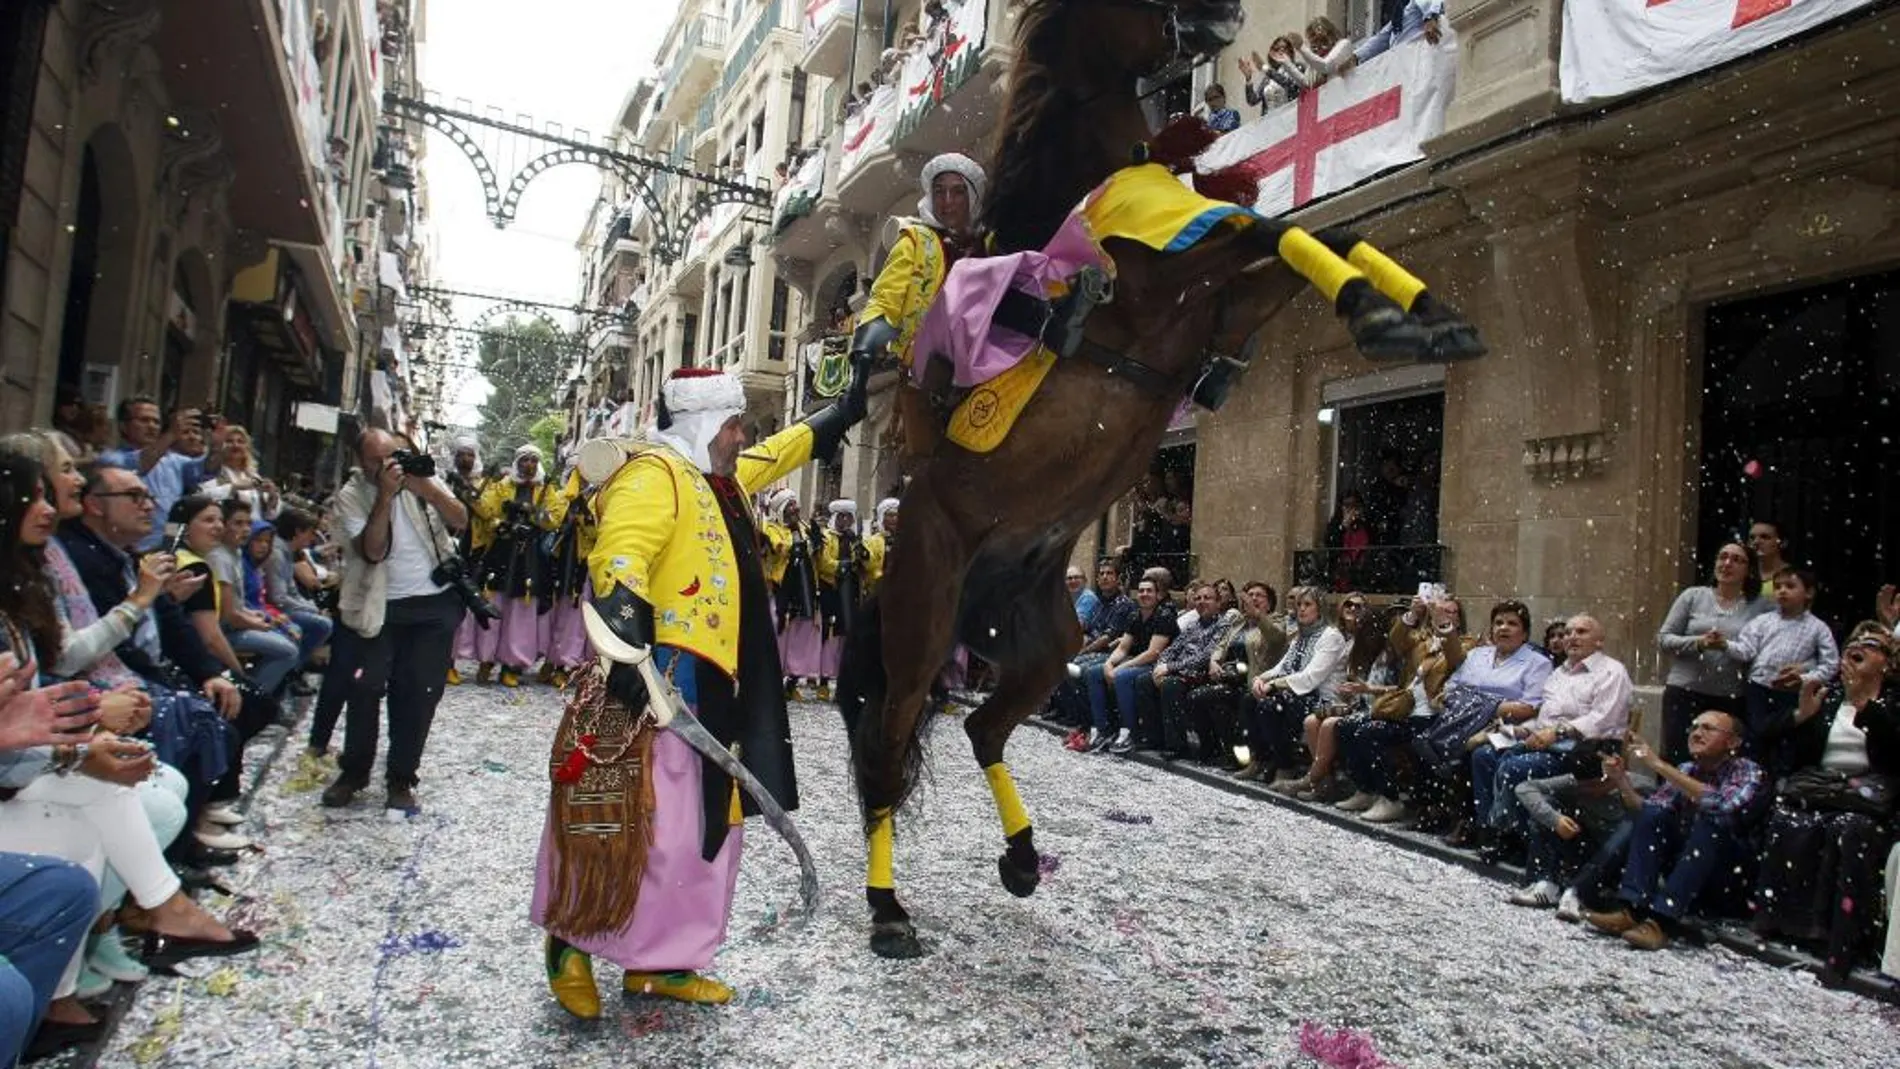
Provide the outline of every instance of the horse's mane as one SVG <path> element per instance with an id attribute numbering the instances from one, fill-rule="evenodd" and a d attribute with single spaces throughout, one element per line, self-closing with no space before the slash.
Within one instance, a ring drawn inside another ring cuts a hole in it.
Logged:
<path id="1" fill-rule="evenodd" d="M 979 230 L 992 234 L 997 252 L 1039 248 L 1053 237 L 1061 222 L 1099 176 L 1090 177 L 1077 164 L 1090 151 L 1089 125 L 1081 104 L 1051 64 L 1069 39 L 1071 13 L 1075 5 L 1068 0 L 1028 0 L 1018 14 L 1015 53 L 1009 87 L 992 152 L 989 189 L 979 217 Z"/>

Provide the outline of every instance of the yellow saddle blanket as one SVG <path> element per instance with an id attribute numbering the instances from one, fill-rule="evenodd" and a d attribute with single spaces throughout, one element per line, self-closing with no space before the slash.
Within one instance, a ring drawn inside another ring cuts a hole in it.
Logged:
<path id="1" fill-rule="evenodd" d="M 1075 213 L 1098 248 L 1110 237 L 1134 241 L 1158 252 L 1171 253 L 1187 250 L 1224 225 L 1247 226 L 1257 217 L 1247 208 L 1201 196 L 1159 164 L 1147 164 L 1121 169 L 1093 191 Z M 1024 359 L 1001 374 L 973 388 L 953 412 L 945 433 L 951 442 L 972 452 L 987 453 L 1001 445 L 1057 360 L 1055 354 L 1038 345 Z M 1100 257 L 1112 276 L 1115 270 L 1112 259 L 1104 250 Z"/>

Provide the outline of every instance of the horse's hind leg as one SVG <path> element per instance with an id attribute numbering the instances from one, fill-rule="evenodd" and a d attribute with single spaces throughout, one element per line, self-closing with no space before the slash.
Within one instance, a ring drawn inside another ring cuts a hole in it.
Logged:
<path id="1" fill-rule="evenodd" d="M 1428 291 L 1425 283 L 1353 231 L 1331 227 L 1314 235 L 1325 246 L 1361 272 L 1378 291 L 1394 301 L 1429 331 L 1432 357 L 1442 360 L 1460 360 L 1482 356 L 1486 350 L 1475 328 L 1454 308 Z"/>
<path id="2" fill-rule="evenodd" d="M 909 915 L 897 898 L 894 882 L 894 814 L 908 794 L 917 761 L 918 731 L 932 682 L 952 646 L 960 587 L 968 564 L 967 554 L 947 518 L 942 517 L 927 488 L 921 493 L 916 483 L 906 497 L 903 538 L 894 550 L 880 592 L 886 689 L 878 708 L 864 710 L 854 744 L 860 792 L 866 820 L 867 846 L 866 897 L 872 913 L 871 950 L 884 958 L 911 958 L 924 954 Z"/>
<path id="3" fill-rule="evenodd" d="M 1018 725 L 1040 707 L 1064 676 L 1067 657 L 1080 647 L 1082 636 L 1068 597 L 1059 579 L 1040 577 L 1030 590 L 1049 590 L 1054 598 L 1036 595 L 1038 609 L 1024 612 L 1019 619 L 1021 635 L 999 670 L 999 687 L 964 723 L 978 764 L 984 771 L 1002 823 L 1007 850 L 997 859 L 1001 883 L 1013 896 L 1026 897 L 1033 893 L 1040 880 L 1040 859 L 1034 847 L 1032 826 L 1003 758 L 1006 741 Z"/>

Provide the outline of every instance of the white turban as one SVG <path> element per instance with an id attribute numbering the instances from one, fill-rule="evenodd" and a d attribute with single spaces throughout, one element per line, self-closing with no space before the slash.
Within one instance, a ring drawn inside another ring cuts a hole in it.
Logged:
<path id="1" fill-rule="evenodd" d="M 871 533 L 882 534 L 887 533 L 885 523 L 888 515 L 899 510 L 900 502 L 898 498 L 887 498 L 879 501 L 873 511 L 873 515 L 869 525 Z"/>
<path id="2" fill-rule="evenodd" d="M 662 400 L 667 421 L 662 427 L 657 412 L 654 426 L 648 431 L 647 438 L 672 448 L 690 460 L 703 472 L 711 473 L 710 444 L 728 420 L 745 412 L 745 400 L 742 386 L 736 377 L 724 372 L 707 372 L 701 369 L 683 368 L 675 372 L 662 386 Z"/>
<path id="3" fill-rule="evenodd" d="M 956 153 L 947 153 L 935 157 L 926 164 L 921 174 L 922 197 L 919 203 L 919 216 L 928 224 L 941 230 L 945 226 L 936 218 L 932 205 L 931 191 L 936 178 L 947 173 L 953 173 L 962 177 L 968 186 L 972 224 L 980 212 L 987 180 L 983 168 L 969 157 Z"/>
<path id="4" fill-rule="evenodd" d="M 516 449 L 514 456 L 515 467 L 511 471 L 511 477 L 518 483 L 525 481 L 520 476 L 518 464 L 522 458 L 531 456 L 538 462 L 535 476 L 530 481 L 538 484 L 546 476 L 541 463 L 544 459 L 540 449 L 531 443 L 526 443 Z"/>

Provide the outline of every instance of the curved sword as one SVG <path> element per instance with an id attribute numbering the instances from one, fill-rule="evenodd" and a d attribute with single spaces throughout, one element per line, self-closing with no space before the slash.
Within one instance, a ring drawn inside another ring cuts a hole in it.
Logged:
<path id="1" fill-rule="evenodd" d="M 800 869 L 799 904 L 790 915 L 802 926 L 816 911 L 819 888 L 814 860 L 791 818 L 750 770 L 709 732 L 690 709 L 672 683 L 657 672 L 649 655 L 640 659 L 636 666 L 645 685 L 658 722 L 732 777 L 756 804 L 765 820 L 788 844 L 796 856 Z"/>

